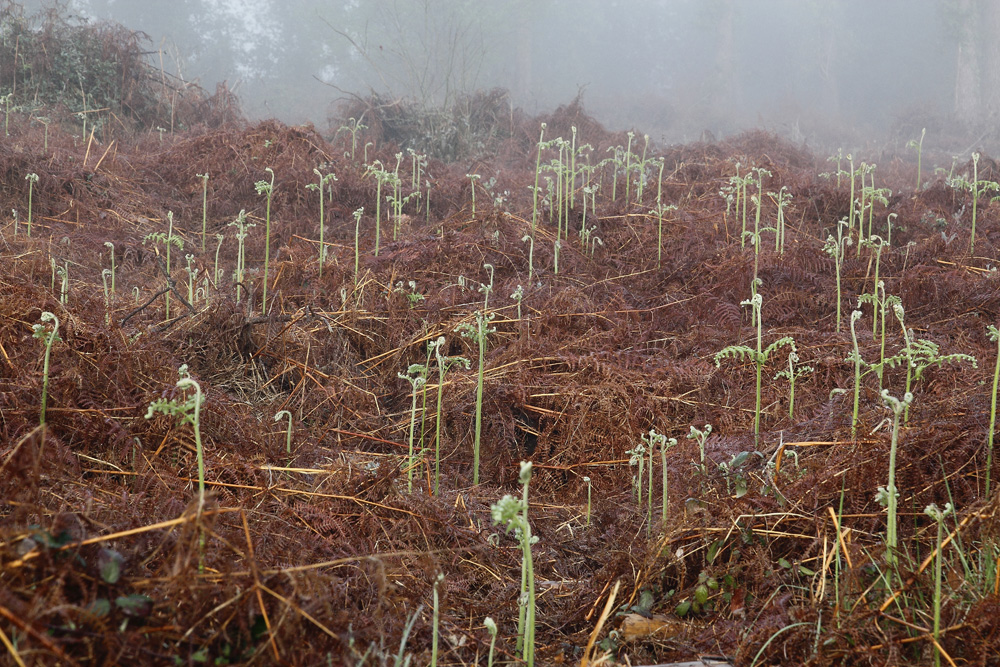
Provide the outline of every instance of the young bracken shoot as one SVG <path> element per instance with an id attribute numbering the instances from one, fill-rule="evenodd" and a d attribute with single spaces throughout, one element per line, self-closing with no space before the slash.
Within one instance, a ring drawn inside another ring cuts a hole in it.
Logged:
<path id="1" fill-rule="evenodd" d="M 145 417 L 149 419 L 159 412 L 176 418 L 182 423 L 191 424 L 194 432 L 198 472 L 198 498 L 197 513 L 199 518 L 204 508 L 205 498 L 205 477 L 203 447 L 200 430 L 200 408 L 204 401 L 204 397 L 199 383 L 189 376 L 187 364 L 183 364 L 178 368 L 179 379 L 175 386 L 180 390 L 193 389 L 194 393 L 182 402 L 175 399 L 157 399 L 150 404 Z M 204 546 L 204 533 L 202 533 L 200 543 L 203 552 Z"/>
<path id="2" fill-rule="evenodd" d="M 203 204 L 202 227 L 202 238 L 201 251 L 205 253 L 206 247 L 207 225 L 207 185 L 209 178 L 209 173 L 195 175 L 197 177 L 202 179 L 203 191 Z"/>
<path id="3" fill-rule="evenodd" d="M 248 222 L 245 209 L 240 211 L 235 221 L 228 224 L 237 228 L 235 236 L 238 243 L 238 248 L 237 263 L 234 272 L 234 279 L 236 283 L 237 291 L 237 302 L 241 301 L 241 294 L 244 286 L 245 268 L 245 240 L 248 234 L 249 228 L 257 224 Z M 218 258 L 218 248 L 216 255 Z"/>
<path id="4" fill-rule="evenodd" d="M 364 207 L 360 207 L 353 212 L 353 216 L 356 224 L 355 230 L 354 263 L 354 280 L 355 288 L 358 284 L 359 264 L 359 244 L 360 222 L 364 212 Z"/>
<path id="5" fill-rule="evenodd" d="M 883 390 L 881 394 L 883 400 L 893 413 L 893 421 L 889 462 L 888 483 L 886 487 L 878 487 L 876 500 L 887 509 L 888 514 L 887 519 L 886 544 L 887 549 L 886 560 L 891 566 L 896 564 L 898 543 L 897 536 L 897 503 L 899 495 L 895 486 L 896 458 L 898 446 L 900 419 L 903 413 L 909 406 L 913 399 L 913 395 L 907 392 L 901 401 L 889 395 L 888 390 Z"/>
<path id="6" fill-rule="evenodd" d="M 408 493 L 412 493 L 413 479 L 413 474 L 416 463 L 414 441 L 414 436 L 418 393 L 426 384 L 429 367 L 424 364 L 411 364 L 405 374 L 399 373 L 398 377 L 407 381 L 411 385 L 412 395 L 409 434 L 409 452 L 405 466 L 407 473 L 407 485 Z"/>
<path id="7" fill-rule="evenodd" d="M 464 365 L 468 370 L 470 363 L 468 359 L 458 356 L 446 356 L 441 354 L 441 349 L 446 342 L 443 336 L 432 342 L 434 355 L 437 363 L 438 375 L 436 422 L 435 445 L 435 464 L 434 487 L 433 491 L 434 495 L 439 495 L 440 489 L 440 453 L 442 418 L 442 405 L 444 378 L 447 371 L 454 364 Z"/>
<path id="8" fill-rule="evenodd" d="M 939 509 L 937 505 L 932 503 L 925 507 L 924 513 L 935 521 L 937 528 L 935 555 L 933 608 L 933 628 L 932 632 L 934 641 L 934 661 L 935 667 L 940 667 L 940 645 L 938 641 L 940 634 L 942 587 L 942 570 L 943 556 L 942 551 L 945 526 L 944 519 L 955 512 L 951 502 L 945 504 L 944 510 Z"/>
<path id="9" fill-rule="evenodd" d="M 312 171 L 318 178 L 318 183 L 312 184 L 307 184 L 305 188 L 317 191 L 319 195 L 319 266 L 318 273 L 321 278 L 326 255 L 326 247 L 324 239 L 325 223 L 324 198 L 324 189 L 327 183 L 331 181 L 336 181 L 338 177 L 333 173 L 323 175 L 317 168 Z"/>
<path id="10" fill-rule="evenodd" d="M 265 258 L 262 291 L 262 314 L 266 314 L 267 306 L 267 296 L 270 244 L 270 213 L 274 187 L 275 174 L 270 167 L 266 167 L 265 171 L 269 173 L 271 177 L 270 182 L 262 180 L 255 183 L 255 188 L 257 193 L 266 195 L 265 238 Z"/>
<path id="11" fill-rule="evenodd" d="M 922 128 L 921 135 L 919 140 L 914 139 L 908 142 L 906 147 L 915 149 L 917 152 L 918 164 L 916 186 L 915 190 L 918 191 L 921 189 L 922 175 L 922 145 L 926 132 L 926 128 Z"/>
<path id="12" fill-rule="evenodd" d="M 861 370 L 861 366 L 863 362 L 859 348 L 856 330 L 856 323 L 860 318 L 863 313 L 859 310 L 853 310 L 851 316 L 850 321 L 850 325 L 853 347 L 852 351 L 846 361 L 854 361 L 854 382 L 853 409 L 851 425 L 851 436 L 852 440 L 856 440 L 856 430 L 858 422 Z"/>
<path id="13" fill-rule="evenodd" d="M 788 369 L 778 372 L 774 377 L 774 379 L 786 378 L 789 382 L 789 417 L 793 419 L 795 394 L 795 381 L 814 370 L 812 366 L 804 365 L 796 365 L 800 359 L 798 354 L 794 345 L 792 345 L 792 350 L 789 354 L 788 359 Z"/>
<path id="14" fill-rule="evenodd" d="M 282 410 L 274 415 L 274 421 L 278 423 L 282 417 L 286 417 L 288 421 L 286 432 L 286 453 L 291 453 L 291 446 L 293 431 L 293 417 L 290 411 L 286 410 Z"/>
<path id="15" fill-rule="evenodd" d="M 42 324 L 34 324 L 33 329 L 33 337 L 42 341 L 45 345 L 45 351 L 43 361 L 43 368 L 42 391 L 39 422 L 41 426 L 45 426 L 49 379 L 50 356 L 53 343 L 62 339 L 58 336 L 59 321 L 57 316 L 47 310 L 40 315 L 41 322 L 54 322 L 51 331 Z"/>
<path id="16" fill-rule="evenodd" d="M 494 524 L 501 524 L 507 532 L 514 531 L 519 538 L 522 551 L 522 569 L 517 648 L 522 651 L 522 658 L 529 667 L 534 666 L 535 634 L 535 592 L 533 566 L 531 547 L 539 538 L 532 537 L 528 514 L 528 487 L 532 472 L 532 462 L 521 462 L 519 480 L 523 487 L 523 497 L 519 500 L 507 494 L 499 501 L 491 506 L 491 513 Z"/>
<path id="17" fill-rule="evenodd" d="M 25 178 L 29 183 L 28 213 L 27 224 L 27 237 L 31 236 L 32 215 L 33 197 L 33 192 L 34 184 L 38 182 L 39 178 L 36 173 L 29 173 Z"/>
<path id="18" fill-rule="evenodd" d="M 686 439 L 695 439 L 699 447 L 700 463 L 695 465 L 704 473 L 707 470 L 705 466 L 706 457 L 705 446 L 708 437 L 711 433 L 713 428 L 711 424 L 706 424 L 703 430 L 691 425 Z"/>
<path id="19" fill-rule="evenodd" d="M 168 211 L 168 230 L 166 234 L 159 232 L 149 233 L 143 240 L 143 245 L 148 241 L 152 242 L 154 246 L 162 243 L 165 247 L 165 251 L 166 259 L 165 263 L 168 282 L 172 280 L 170 277 L 171 269 L 171 246 L 176 246 L 179 250 L 183 250 L 183 239 L 173 235 L 173 211 Z M 169 320 L 170 295 L 169 291 L 164 294 L 165 313 L 164 318 Z"/>
<path id="20" fill-rule="evenodd" d="M 750 358 L 756 365 L 756 393 L 754 430 L 755 442 L 759 442 L 759 434 L 761 407 L 762 377 L 762 369 L 772 353 L 782 346 L 790 346 L 794 352 L 794 340 L 790 337 L 783 337 L 770 344 L 766 349 L 762 347 L 762 324 L 761 320 L 762 296 L 758 293 L 751 298 L 740 303 L 744 306 L 748 305 L 753 308 L 757 330 L 756 350 L 743 345 L 737 345 L 729 346 L 717 352 L 714 358 L 716 367 L 720 366 L 722 358 Z"/>
<path id="21" fill-rule="evenodd" d="M 479 481 L 479 472 L 480 450 L 482 423 L 482 410 L 484 383 L 485 352 L 488 335 L 496 332 L 496 328 L 489 328 L 489 324 L 494 318 L 494 313 L 487 314 L 489 294 L 492 290 L 493 280 L 493 265 L 486 264 L 490 277 L 490 283 L 481 285 L 479 290 L 485 294 L 484 309 L 475 313 L 476 322 L 475 326 L 466 323 L 458 327 L 461 335 L 473 341 L 478 346 L 478 367 L 475 418 L 475 430 L 473 450 L 473 484 L 477 485 Z"/>
<path id="22" fill-rule="evenodd" d="M 996 420 L 998 385 L 1000 381 L 1000 329 L 993 325 L 988 325 L 987 332 L 990 340 L 997 343 L 997 359 L 995 365 L 991 396 L 991 404 L 987 443 L 986 475 L 985 492 L 984 497 L 990 497 L 991 478 Z"/>

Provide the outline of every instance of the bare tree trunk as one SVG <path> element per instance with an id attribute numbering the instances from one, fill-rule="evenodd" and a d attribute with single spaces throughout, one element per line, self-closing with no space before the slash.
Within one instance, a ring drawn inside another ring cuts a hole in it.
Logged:
<path id="1" fill-rule="evenodd" d="M 985 4 L 985 14 L 980 25 L 980 37 L 985 46 L 984 61 L 982 65 L 982 84 L 981 88 L 985 93 L 983 101 L 984 107 L 982 121 L 993 124 L 1000 118 L 1000 4 L 994 0 L 988 0 Z"/>
<path id="2" fill-rule="evenodd" d="M 530 7 L 523 4 L 520 8 L 520 15 L 517 21 L 516 60 L 514 90 L 515 96 L 520 104 L 524 104 L 530 96 L 532 81 L 532 41 L 530 15 Z"/>
<path id="3" fill-rule="evenodd" d="M 724 114 L 729 114 L 735 111 L 738 98 L 734 36 L 735 10 L 733 0 L 724 0 L 718 21 L 718 43 L 715 62 L 717 73 L 716 89 L 711 96 L 710 102 L 712 107 Z"/>
<path id="4" fill-rule="evenodd" d="M 976 26 L 978 22 L 980 2 L 973 0 L 958 0 L 958 11 L 960 18 L 958 30 L 958 45 L 956 61 L 956 69 L 954 109 L 956 118 L 962 125 L 971 126 L 981 121 L 982 99 L 980 92 L 981 79 L 978 32 Z"/>

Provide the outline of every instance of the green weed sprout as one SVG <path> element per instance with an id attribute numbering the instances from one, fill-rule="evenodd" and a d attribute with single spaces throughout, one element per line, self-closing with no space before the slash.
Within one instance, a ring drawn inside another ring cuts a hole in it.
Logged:
<path id="1" fill-rule="evenodd" d="M 562 246 L 562 242 L 558 237 L 554 242 L 554 275 L 558 275 L 558 263 L 560 250 Z"/>
<path id="2" fill-rule="evenodd" d="M 168 230 L 166 234 L 159 232 L 149 233 L 143 240 L 144 246 L 148 240 L 155 246 L 161 244 L 165 245 L 166 265 L 166 270 L 169 282 L 171 269 L 171 246 L 176 246 L 179 250 L 183 250 L 183 238 L 173 235 L 173 214 L 171 210 L 168 214 Z M 169 319 L 170 292 L 165 293 L 165 318 Z"/>
<path id="3" fill-rule="evenodd" d="M 33 186 L 39 181 L 39 176 L 35 173 L 30 173 L 25 176 L 25 178 L 29 183 L 28 217 L 27 220 L 27 237 L 31 236 L 32 215 L 33 199 Z"/>
<path id="4" fill-rule="evenodd" d="M 870 192 L 874 194 L 874 171 L 877 165 L 863 162 L 859 166 L 857 173 L 860 179 L 860 197 L 857 208 L 858 228 L 858 241 L 856 256 L 860 258 L 860 253 L 864 236 L 864 223 L 865 213 L 868 208 L 874 209 L 873 202 L 865 203 L 866 197 Z M 872 174 L 872 186 L 867 188 L 865 179 L 867 174 Z M 852 200 L 852 212 L 854 212 L 854 203 Z"/>
<path id="5" fill-rule="evenodd" d="M 350 158 L 352 162 L 354 161 L 357 141 L 357 136 L 362 129 L 367 129 L 367 126 L 362 124 L 360 119 L 356 119 L 352 117 L 348 119 L 346 124 L 339 127 L 337 133 L 341 131 L 348 131 L 351 135 L 351 147 Z"/>
<path id="6" fill-rule="evenodd" d="M 664 215 L 669 212 L 678 210 L 677 205 L 670 205 L 664 206 L 662 203 L 658 202 L 656 207 L 649 212 L 650 215 L 656 215 L 658 220 L 658 233 L 657 256 L 657 268 L 661 268 L 662 258 L 662 236 Z"/>
<path id="7" fill-rule="evenodd" d="M 269 173 L 271 177 L 270 182 L 262 180 L 255 183 L 255 189 L 258 195 L 262 194 L 266 196 L 265 237 L 265 260 L 262 293 L 262 314 L 266 314 L 267 306 L 267 297 L 270 245 L 270 213 L 274 187 L 275 174 L 270 167 L 266 167 L 265 171 Z"/>
<path id="8" fill-rule="evenodd" d="M 1000 383 L 1000 329 L 993 325 L 989 325 L 987 328 L 988 335 L 991 341 L 997 342 L 997 359 L 994 372 L 994 376 L 991 395 L 991 405 L 987 444 L 987 448 L 985 497 L 990 497 L 991 474 L 993 459 L 993 452 L 997 406 L 998 383 Z"/>
<path id="9" fill-rule="evenodd" d="M 415 458 L 414 435 L 418 392 L 426 385 L 429 368 L 424 364 L 411 364 L 405 374 L 399 373 L 398 377 L 405 380 L 411 385 L 412 395 L 409 435 L 409 453 L 406 467 L 408 479 L 408 493 L 412 493 L 413 475 L 415 464 Z"/>
<path id="10" fill-rule="evenodd" d="M 942 355 L 937 344 L 931 341 L 923 339 L 913 339 L 912 332 L 906 329 L 904 322 L 904 311 L 901 303 L 893 303 L 893 310 L 902 328 L 905 344 L 901 354 L 897 357 L 886 359 L 886 363 L 894 365 L 903 359 L 907 361 L 907 372 L 905 392 L 910 393 L 912 383 L 920 380 L 924 371 L 928 368 L 934 366 L 941 366 L 946 363 L 970 362 L 975 369 L 979 366 L 974 356 L 961 353 Z M 908 422 L 908 409 L 903 420 Z"/>
<path id="11" fill-rule="evenodd" d="M 108 281 L 108 277 L 112 275 L 112 271 L 109 269 L 102 269 L 102 281 L 105 300 L 106 315 L 105 319 L 106 325 L 110 324 L 110 312 L 111 302 Z"/>
<path id="12" fill-rule="evenodd" d="M 470 179 L 471 198 L 472 208 L 472 215 L 474 219 L 476 212 L 476 204 L 475 189 L 476 181 L 481 179 L 481 176 L 479 174 L 467 173 L 465 176 Z"/>
<path id="13" fill-rule="evenodd" d="M 644 443 L 637 443 L 632 450 L 627 450 L 625 453 L 630 455 L 629 466 L 638 466 L 638 473 L 634 479 L 634 486 L 636 490 L 636 496 L 638 507 L 641 511 L 643 503 L 643 476 L 646 450 L 647 449 Z"/>
<path id="14" fill-rule="evenodd" d="M 218 283 L 220 276 L 220 271 L 218 267 L 219 259 L 219 255 L 222 243 L 224 239 L 224 235 L 218 232 L 215 236 L 217 243 L 217 247 L 215 255 L 215 261 L 212 279 L 213 285 L 218 290 Z"/>
<path id="15" fill-rule="evenodd" d="M 540 137 L 537 146 L 535 181 L 533 189 L 533 206 L 531 236 L 533 240 L 536 229 L 538 214 L 538 202 L 539 180 L 541 169 L 541 154 L 544 147 L 544 142 L 543 142 L 545 130 L 547 126 L 545 122 L 541 124 Z"/>
<path id="16" fill-rule="evenodd" d="M 290 411 L 286 410 L 282 410 L 274 415 L 274 421 L 277 422 L 283 417 L 287 417 L 288 422 L 286 432 L 286 451 L 289 455 L 291 452 L 291 446 L 293 431 L 293 417 Z"/>
<path id="17" fill-rule="evenodd" d="M 897 538 L 897 504 L 899 495 L 895 485 L 896 459 L 898 444 L 900 420 L 903 413 L 912 402 L 913 396 L 910 392 L 905 393 L 902 400 L 892 397 L 885 388 L 881 393 L 882 398 L 885 403 L 893 412 L 893 421 L 889 462 L 888 483 L 886 487 L 879 487 L 876 497 L 877 502 L 886 507 L 888 512 L 887 523 L 886 542 L 887 550 L 886 559 L 889 564 L 896 564 Z"/>
<path id="18" fill-rule="evenodd" d="M 760 234 L 763 230 L 760 229 L 760 223 L 762 206 L 763 188 L 763 179 L 764 175 L 771 177 L 772 173 L 766 169 L 758 167 L 750 170 L 756 174 L 756 181 L 757 191 L 755 195 L 752 199 L 756 205 L 754 233 L 753 239 L 755 240 L 755 253 L 759 254 L 760 248 Z"/>
<path id="19" fill-rule="evenodd" d="M 878 363 L 870 365 L 879 378 L 879 392 L 882 388 L 884 371 L 886 363 L 885 348 L 885 318 L 887 309 L 891 309 L 895 303 L 900 305 L 901 301 L 898 296 L 886 294 L 884 281 L 880 280 L 876 283 L 874 293 L 860 295 L 858 299 L 859 306 L 866 303 L 872 303 L 874 313 L 873 318 L 879 322 L 880 336 L 880 358 Z"/>
<path id="20" fill-rule="evenodd" d="M 1000 189 L 1000 184 L 990 181 L 982 181 L 978 180 L 978 162 L 981 155 L 977 152 L 972 154 L 973 162 L 974 175 L 972 187 L 973 193 L 973 207 L 970 240 L 970 256 L 974 254 L 974 249 L 977 215 L 977 207 L 979 195 Z"/>
<path id="21" fill-rule="evenodd" d="M 447 371 L 453 364 L 464 365 L 467 370 L 471 366 L 468 359 L 458 356 L 446 356 L 441 354 L 441 348 L 445 343 L 445 338 L 442 336 L 432 342 L 434 355 L 437 363 L 438 375 L 436 425 L 435 444 L 435 468 L 434 495 L 439 495 L 440 489 L 440 447 L 441 441 L 442 407 L 444 378 Z"/>
<path id="22" fill-rule="evenodd" d="M 523 487 L 523 497 L 519 500 L 507 494 L 499 501 L 491 506 L 491 513 L 494 524 L 502 524 L 507 532 L 514 531 L 520 542 L 522 550 L 522 572 L 521 599 L 519 612 L 517 648 L 522 651 L 522 658 L 529 667 L 534 666 L 535 632 L 535 594 L 533 564 L 531 546 L 539 539 L 532 536 L 528 515 L 528 487 L 531 476 L 532 462 L 521 462 L 519 480 Z"/>
<path id="23" fill-rule="evenodd" d="M 585 515 L 586 525 L 589 526 L 591 522 L 591 511 L 592 489 L 592 482 L 590 476 L 583 476 L 582 481 L 586 484 L 587 490 L 587 501 Z"/>
<path id="24" fill-rule="evenodd" d="M 379 253 L 380 245 L 381 194 L 383 185 L 392 181 L 393 174 L 385 169 L 383 164 L 380 160 L 376 160 L 367 166 L 366 175 L 370 174 L 375 177 L 377 186 L 376 197 L 376 212 L 375 221 L 376 225 L 375 234 L 375 246 L 374 255 L 377 257 Z"/>
<path id="25" fill-rule="evenodd" d="M 783 255 L 785 235 L 785 209 L 791 202 L 792 196 L 787 190 L 787 186 L 782 186 L 776 194 L 772 192 L 767 194 L 775 201 L 778 211 L 776 227 L 775 251 Z"/>
<path id="26" fill-rule="evenodd" d="M 484 626 L 489 633 L 491 638 L 488 659 L 488 667 L 493 667 L 494 662 L 495 646 L 498 630 L 496 622 L 490 617 L 486 617 L 484 620 Z"/>
<path id="27" fill-rule="evenodd" d="M 46 425 L 46 414 L 49 380 L 50 356 L 53 343 L 61 340 L 58 334 L 59 322 L 58 317 L 50 311 L 44 311 L 40 317 L 42 323 L 53 322 L 53 326 L 51 330 L 41 323 L 33 325 L 33 337 L 42 341 L 45 345 L 45 351 L 43 359 L 43 377 L 41 403 L 39 420 L 42 427 Z"/>
<path id="28" fill-rule="evenodd" d="M 393 291 L 395 293 L 401 294 L 408 299 L 410 309 L 416 307 L 419 302 L 425 300 L 425 296 L 417 291 L 417 285 L 415 280 L 409 280 L 407 284 L 409 288 L 409 292 L 403 285 L 403 281 L 398 281 Z"/>
<path id="29" fill-rule="evenodd" d="M 850 178 L 849 212 L 848 230 L 853 231 L 854 227 L 855 209 L 854 205 L 855 197 L 855 177 L 856 173 L 852 154 L 848 154 L 845 156 L 848 161 L 850 170 L 849 174 Z"/>
<path id="30" fill-rule="evenodd" d="M 591 186 L 585 186 L 582 188 L 583 194 L 583 212 L 580 229 L 581 245 L 585 248 L 586 244 L 583 240 L 584 233 L 587 231 L 588 197 L 592 197 L 598 188 L 598 183 Z M 594 212 L 596 215 L 596 210 Z"/>
<path id="31" fill-rule="evenodd" d="M 668 509 L 668 490 L 669 492 L 666 458 L 666 453 L 667 449 L 677 445 L 677 440 L 659 433 L 654 429 L 650 429 L 649 433 L 642 435 L 643 442 L 648 445 L 651 457 L 654 450 L 658 447 L 661 461 L 662 481 L 661 520 L 661 525 L 665 528 L 667 523 Z M 649 494 L 650 500 L 650 515 L 649 520 L 651 523 L 651 509 L 652 489 L 650 484 Z M 652 460 L 650 464 L 652 469 Z"/>
<path id="32" fill-rule="evenodd" d="M 191 304 L 195 303 L 195 292 L 194 285 L 197 280 L 197 276 L 200 270 L 191 266 L 195 256 L 192 254 L 186 254 L 185 259 L 187 264 L 186 271 L 188 275 L 188 300 Z"/>
<path id="33" fill-rule="evenodd" d="M 778 372 L 774 377 L 774 379 L 786 378 L 789 382 L 789 418 L 793 418 L 795 394 L 795 384 L 796 380 L 809 373 L 813 372 L 813 367 L 806 365 L 796 365 L 800 359 L 793 344 L 793 346 L 788 356 L 788 369 Z"/>
<path id="34" fill-rule="evenodd" d="M 700 460 L 700 470 L 704 473 L 706 469 L 705 464 L 706 457 L 705 450 L 705 445 L 708 437 L 712 431 L 712 424 L 706 424 L 703 430 L 692 425 L 686 438 L 696 440 L 699 448 Z"/>
<path id="35" fill-rule="evenodd" d="M 529 271 L 528 280 L 529 286 L 532 282 L 533 276 L 533 259 L 534 239 L 533 235 L 524 235 L 522 238 L 522 242 L 529 242 Z"/>
<path id="36" fill-rule="evenodd" d="M 243 288 L 245 273 L 245 240 L 248 234 L 249 228 L 257 225 L 254 223 L 248 222 L 245 209 L 242 209 L 234 222 L 229 223 L 228 226 L 235 226 L 237 230 L 235 236 L 238 242 L 238 248 L 237 265 L 234 272 L 234 276 L 237 287 L 237 302 L 241 301 L 241 292 Z M 217 248 L 216 261 L 218 257 L 218 250 Z"/>
<path id="37" fill-rule="evenodd" d="M 838 238 L 829 235 L 826 242 L 823 247 L 824 252 L 828 254 L 834 259 L 835 267 L 836 289 L 836 331 L 840 333 L 841 313 L 841 265 L 844 257 L 845 245 L 851 244 L 850 237 L 843 237 L 841 233 L 845 222 L 842 218 L 837 224 Z"/>
<path id="38" fill-rule="evenodd" d="M 863 360 L 861 356 L 857 337 L 855 324 L 860 318 L 863 313 L 859 310 L 854 310 L 851 315 L 850 324 L 853 348 L 846 361 L 854 361 L 854 382 L 853 409 L 851 425 L 851 436 L 853 441 L 856 437 L 856 429 L 858 422 L 861 372 L 861 367 Z"/>
<path id="39" fill-rule="evenodd" d="M 360 222 L 364 212 L 364 207 L 360 207 L 353 212 L 356 225 L 355 234 L 354 283 L 357 287 L 359 275 L 359 242 Z"/>
<path id="40" fill-rule="evenodd" d="M 631 178 L 630 174 L 631 170 L 631 160 L 633 156 L 631 149 L 632 142 L 634 138 L 634 132 L 630 130 L 627 134 L 628 140 L 624 156 L 625 163 L 624 168 L 625 184 L 626 188 L 625 195 L 625 200 L 626 204 L 629 202 L 631 189 Z"/>
<path id="41" fill-rule="evenodd" d="M 937 523 L 937 534 L 935 556 L 935 568 L 934 575 L 935 585 L 933 599 L 933 627 L 932 634 L 935 646 L 934 650 L 935 662 L 935 667 L 940 667 L 940 652 L 938 648 L 938 640 L 940 633 L 942 586 L 942 571 L 943 557 L 942 550 L 945 525 L 944 518 L 954 513 L 954 508 L 949 501 L 943 510 L 939 509 L 936 504 L 928 504 L 923 512 Z"/>
<path id="42" fill-rule="evenodd" d="M 485 350 L 488 334 L 496 332 L 496 327 L 488 328 L 494 318 L 494 314 L 487 315 L 484 311 L 476 311 L 476 325 L 462 324 L 458 329 L 462 335 L 477 344 L 479 357 L 477 383 L 475 419 L 475 430 L 473 452 L 473 484 L 478 486 L 482 419 L 482 408 L 484 384 Z"/>
<path id="43" fill-rule="evenodd" d="M 440 625 L 439 602 L 439 587 L 444 579 L 443 573 L 439 573 L 435 578 L 432 589 L 433 606 L 432 615 L 432 640 L 431 667 L 437 667 L 439 647 L 439 629 Z"/>
<path id="44" fill-rule="evenodd" d="M 926 132 L 926 128 L 923 128 L 919 140 L 914 139 L 907 142 L 907 147 L 917 150 L 918 165 L 916 186 L 915 191 L 919 191 L 921 189 L 922 175 L 922 145 Z"/>
<path id="45" fill-rule="evenodd" d="M 181 390 L 193 389 L 194 393 L 182 402 L 175 399 L 157 399 L 150 404 L 145 417 L 149 419 L 159 412 L 169 416 L 173 416 L 181 422 L 191 424 L 194 431 L 198 472 L 198 508 L 197 513 L 199 518 L 203 510 L 205 499 L 205 477 L 203 448 L 200 430 L 200 409 L 205 400 L 199 383 L 189 376 L 187 363 L 179 366 L 178 373 L 180 378 L 176 384 L 177 388 Z M 199 546 L 204 550 L 204 534 L 202 533 Z"/>
<path id="46" fill-rule="evenodd" d="M 518 284 L 517 288 L 515 290 L 509 297 L 516 302 L 518 321 L 520 322 L 522 319 L 522 303 L 524 295 L 524 289 L 522 285 Z"/>
<path id="47" fill-rule="evenodd" d="M 613 147 L 609 147 L 605 150 L 613 155 L 601 161 L 597 166 L 602 169 L 602 183 L 603 181 L 603 175 L 605 167 L 609 164 L 614 167 L 612 175 L 612 202 L 617 202 L 617 189 L 618 171 L 624 164 L 624 149 L 621 145 Z"/>
<path id="48" fill-rule="evenodd" d="M 68 260 L 66 260 L 63 266 L 56 268 L 57 272 L 61 279 L 60 298 L 60 303 L 65 306 L 68 300 L 69 279 L 68 276 Z"/>
<path id="49" fill-rule="evenodd" d="M 307 189 L 318 191 L 319 199 L 319 276 L 322 277 L 322 271 L 326 253 L 326 248 L 324 240 L 325 224 L 324 195 L 324 189 L 327 183 L 331 181 L 336 181 L 338 177 L 333 173 L 323 175 L 317 168 L 312 171 L 318 178 L 318 183 L 305 185 Z M 352 150 L 352 160 L 353 158 L 353 148 Z"/>
<path id="50" fill-rule="evenodd" d="M 761 408 L 762 378 L 762 369 L 772 353 L 779 348 L 786 345 L 794 348 L 794 340 L 790 337 L 783 337 L 773 342 L 765 349 L 762 345 L 762 320 L 761 313 L 763 296 L 756 292 L 751 299 L 743 301 L 740 305 L 752 307 L 757 327 L 757 337 L 756 350 L 744 345 L 737 345 L 729 346 L 717 352 L 714 358 L 716 367 L 720 366 L 722 358 L 736 358 L 741 359 L 748 358 L 754 362 L 756 367 L 756 387 L 755 420 L 754 424 L 755 442 L 759 441 L 759 432 Z"/>
<path id="51" fill-rule="evenodd" d="M 203 206 L 202 245 L 201 249 L 204 253 L 206 249 L 207 223 L 207 184 L 209 179 L 209 175 L 207 172 L 204 174 L 196 174 L 196 177 L 201 178 L 203 182 Z"/>
<path id="52" fill-rule="evenodd" d="M 860 244 L 870 248 L 875 259 L 875 265 L 873 281 L 873 291 L 870 296 L 870 302 L 873 306 L 873 322 L 872 335 L 875 336 L 879 319 L 880 313 L 877 307 L 879 285 L 883 282 L 879 280 L 880 264 L 880 260 L 883 248 L 887 245 L 885 240 L 880 236 L 872 233 L 868 238 L 861 241 Z M 884 291 L 884 282 L 882 285 Z"/>
<path id="53" fill-rule="evenodd" d="M 948 184 L 957 189 L 969 190 L 973 196 L 973 205 L 970 238 L 970 255 L 974 253 L 975 235 L 977 218 L 978 198 L 988 192 L 1000 189 L 1000 184 L 990 181 L 980 181 L 978 178 L 978 163 L 981 156 L 977 151 L 972 154 L 973 168 L 973 178 L 970 182 L 965 175 L 961 175 L 948 179 Z"/>

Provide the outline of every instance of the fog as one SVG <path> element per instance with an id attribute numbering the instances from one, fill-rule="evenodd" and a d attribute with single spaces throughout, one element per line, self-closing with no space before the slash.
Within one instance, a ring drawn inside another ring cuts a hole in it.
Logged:
<path id="1" fill-rule="evenodd" d="M 565 104 L 580 94 L 586 110 L 611 129 L 635 128 L 667 143 L 727 136 L 748 128 L 764 128 L 814 147 L 863 142 L 903 144 L 927 127 L 929 140 L 942 133 L 987 144 L 996 137 L 984 132 L 1000 104 L 994 92 L 1000 60 L 996 42 L 1000 11 L 988 0 L 443 0 L 70 0 L 69 9 L 88 20 L 112 19 L 148 35 L 153 63 L 212 92 L 221 80 L 238 94 L 250 118 L 276 117 L 289 123 L 311 121 L 323 129 L 339 100 L 376 93 L 387 99 L 410 99 L 441 106 L 475 89 L 508 88 L 513 105 L 533 114 Z"/>

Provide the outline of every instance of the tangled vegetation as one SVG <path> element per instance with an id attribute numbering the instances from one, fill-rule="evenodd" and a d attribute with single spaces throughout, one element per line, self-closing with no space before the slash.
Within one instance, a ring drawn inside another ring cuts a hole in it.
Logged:
<path id="1" fill-rule="evenodd" d="M 903 156 L 875 166 L 855 155 L 824 176 L 828 161 L 762 132 L 673 148 L 599 127 L 576 102 L 540 118 L 513 116 L 469 157 L 447 163 L 358 112 L 325 136 L 309 127 L 188 119 L 183 131 L 152 132 L 134 102 L 135 129 L 106 124 L 80 142 L 76 121 L 41 125 L 19 101 L 0 149 L 0 188 L 13 209 L 32 206 L 30 231 L 16 213 L 0 223 L 0 628 L 5 664 L 232 664 L 253 661 L 304 664 L 650 664 L 721 654 L 735 665 L 994 664 L 1000 650 L 996 471 L 992 449 L 996 399 L 1000 221 L 984 185 L 1000 177 L 992 160 L 980 154 L 913 185 L 918 163 Z"/>

